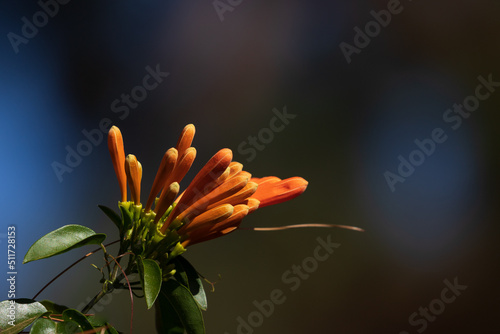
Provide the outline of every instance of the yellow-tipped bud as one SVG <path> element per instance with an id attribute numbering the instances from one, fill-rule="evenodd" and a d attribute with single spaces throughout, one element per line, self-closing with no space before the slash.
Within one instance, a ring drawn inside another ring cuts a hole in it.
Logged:
<path id="1" fill-rule="evenodd" d="M 128 183 L 131 190 L 131 194 L 132 200 L 136 205 L 140 205 L 140 196 L 142 173 L 142 166 L 135 156 L 129 153 L 125 160 L 125 170 L 127 177 Z"/>

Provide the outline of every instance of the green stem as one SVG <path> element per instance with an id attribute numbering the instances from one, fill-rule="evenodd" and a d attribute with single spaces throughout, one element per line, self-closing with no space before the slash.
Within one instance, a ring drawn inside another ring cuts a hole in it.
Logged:
<path id="1" fill-rule="evenodd" d="M 103 289 L 82 309 L 81 313 L 85 314 L 90 310 L 94 307 L 93 306 L 97 304 L 100 300 L 100 299 L 104 297 L 106 293 Z"/>

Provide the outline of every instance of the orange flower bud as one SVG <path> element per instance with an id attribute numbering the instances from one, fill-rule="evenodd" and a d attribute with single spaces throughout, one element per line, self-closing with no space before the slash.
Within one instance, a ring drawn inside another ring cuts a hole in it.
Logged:
<path id="1" fill-rule="evenodd" d="M 108 147 L 111 157 L 113 166 L 118 180 L 121 193 L 121 202 L 127 202 L 127 179 L 125 169 L 125 157 L 123 140 L 122 135 L 118 127 L 112 126 L 108 134 Z"/>
<path id="2" fill-rule="evenodd" d="M 125 164 L 125 169 L 129 186 L 131 190 L 131 194 L 132 200 L 136 205 L 140 205 L 141 178 L 142 180 L 142 166 L 135 156 L 131 154 L 126 157 Z"/>
<path id="3" fill-rule="evenodd" d="M 174 148 L 170 148 L 172 149 L 167 150 L 164 155 L 157 173 L 145 207 L 145 212 L 149 212 L 156 197 L 162 188 L 166 187 L 166 181 L 170 176 L 176 164 L 178 156 L 178 151 Z"/>
<path id="4" fill-rule="evenodd" d="M 294 177 L 282 180 L 276 177 L 266 177 L 264 178 L 252 178 L 251 181 L 259 184 L 257 191 L 252 197 L 260 201 L 260 207 L 263 207 L 280 203 L 290 200 L 300 195 L 306 190 L 308 183 L 307 181 L 300 177 Z"/>
<path id="5" fill-rule="evenodd" d="M 183 156 L 185 151 L 190 147 L 194 138 L 195 132 L 195 127 L 193 124 L 189 124 L 184 127 L 184 128 L 179 138 L 177 143 L 176 148 L 179 154 L 179 156 Z"/>

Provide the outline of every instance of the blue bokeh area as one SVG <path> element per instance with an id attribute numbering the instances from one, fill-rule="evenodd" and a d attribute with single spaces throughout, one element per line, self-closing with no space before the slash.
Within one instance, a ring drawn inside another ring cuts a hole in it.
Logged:
<path id="1" fill-rule="evenodd" d="M 372 117 L 373 123 L 368 121 L 363 130 L 366 134 L 361 145 L 362 152 L 360 160 L 373 162 L 359 165 L 359 178 L 363 181 L 358 183 L 360 197 L 365 201 L 368 217 L 375 214 L 380 217 L 378 229 L 393 248 L 393 254 L 403 262 L 410 261 L 424 270 L 434 270 L 442 264 L 443 258 L 436 257 L 436 252 L 445 252 L 451 257 L 474 227 L 467 227 L 463 217 L 480 213 L 484 203 L 476 196 L 482 191 L 481 152 L 475 149 L 479 144 L 477 140 L 479 130 L 472 124 L 465 124 L 455 130 L 442 118 L 445 111 L 460 101 L 453 101 L 453 95 L 461 95 L 461 89 L 452 82 L 442 83 L 439 77 L 432 80 L 450 88 L 451 94 L 444 94 L 428 87 L 420 72 L 415 71 L 406 74 L 417 79 L 410 86 L 407 82 L 396 86 L 394 82 L 401 77 L 389 79 L 379 100 L 372 108 L 376 110 L 377 117 Z M 437 143 L 432 136 L 436 131 L 439 135 Z"/>
<path id="2" fill-rule="evenodd" d="M 59 256 L 22 265 L 22 259 L 32 243 L 45 234 L 66 224 L 81 224 L 107 235 L 106 243 L 117 240 L 115 228 L 96 205 L 117 206 L 119 190 L 106 143 L 106 130 L 113 124 L 122 130 L 126 153 L 135 154 L 143 166 L 142 199 L 147 197 L 163 154 L 175 144 L 184 125 L 195 123 L 197 159 L 180 187 L 184 190 L 200 168 L 221 148 L 228 148 L 253 176 L 304 177 L 309 183 L 306 193 L 289 202 L 260 209 L 242 221 L 244 227 L 272 227 L 307 223 L 356 225 L 366 231 L 362 233 L 339 229 L 295 229 L 277 232 L 240 231 L 187 249 L 186 258 L 209 280 L 216 283 L 214 292 L 208 292 L 208 310 L 204 315 L 208 333 L 262 333 L 461 333 L 498 332 L 498 222 L 500 91 L 499 2 L 491 1 L 459 3 L 449 0 L 436 3 L 401 0 L 397 12 L 373 34 L 364 29 L 378 17 L 384 19 L 397 1 L 204 1 L 187 2 L 171 1 L 69 2 L 52 7 L 53 14 L 26 38 L 26 21 L 43 20 L 42 4 L 59 4 L 55 0 L 5 2 L 0 13 L 0 191 L 0 300 L 7 299 L 5 258 L 8 226 L 16 226 L 16 298 L 31 298 L 58 273 L 96 247 L 84 247 Z M 80 309 L 101 289 L 99 266 L 103 266 L 102 254 L 95 254 L 62 276 L 38 297 Z M 127 292 L 111 294 L 99 312 L 124 333 L 129 333 L 130 299 Z M 444 114 L 478 92 L 490 94 L 457 127 Z M 134 298 L 134 333 L 155 333 L 154 312 L 145 310 L 144 299 Z M 258 307 L 279 289 L 284 300 L 260 321 Z M 468 287 L 438 311 L 444 289 L 455 281 Z M 314 262 L 315 249 L 329 239 L 337 248 L 323 261 Z M 289 114 L 281 131 L 267 131 L 277 114 Z M 315 269 L 301 277 L 293 268 L 306 266 Z M 251 145 L 252 137 L 266 139 L 259 150 Z M 432 321 L 420 314 L 422 307 L 434 310 Z M 428 144 L 437 128 L 443 143 Z M 232 10 L 218 12 L 215 3 L 231 4 Z M 414 141 L 425 142 L 428 155 Z"/>

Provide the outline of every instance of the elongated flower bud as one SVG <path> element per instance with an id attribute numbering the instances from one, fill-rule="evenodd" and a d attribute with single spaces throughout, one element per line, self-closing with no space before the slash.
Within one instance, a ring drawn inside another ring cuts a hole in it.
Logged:
<path id="1" fill-rule="evenodd" d="M 206 184 L 215 180 L 224 172 L 229 165 L 232 159 L 232 151 L 228 149 L 222 149 L 213 156 L 200 171 L 185 191 L 170 216 L 161 229 L 164 233 L 172 221 L 181 212 L 191 205 L 196 197 L 204 188 Z"/>
<path id="2" fill-rule="evenodd" d="M 180 188 L 178 183 L 174 182 L 164 189 L 159 199 L 156 208 L 155 206 L 156 215 L 154 223 L 157 223 L 174 201 L 179 192 Z"/>
<path id="3" fill-rule="evenodd" d="M 214 223 L 206 224 L 202 225 L 195 229 L 191 231 L 187 231 L 187 237 L 183 244 L 184 247 L 195 244 L 201 242 L 213 239 L 231 232 L 237 229 L 240 224 L 242 220 L 249 212 L 248 206 L 244 205 L 237 205 L 233 207 L 232 214 L 228 217 L 226 219 L 220 220 Z M 214 209 L 211 210 L 206 212 L 214 210 Z"/>
<path id="4" fill-rule="evenodd" d="M 243 170 L 243 166 L 241 163 L 234 161 L 232 161 L 229 166 L 230 170 L 230 174 L 229 177 L 231 177 L 235 175 Z"/>
<path id="5" fill-rule="evenodd" d="M 141 178 L 142 180 L 142 166 L 135 156 L 131 154 L 126 157 L 125 164 L 125 169 L 129 186 L 131 190 L 131 194 L 132 200 L 136 205 L 140 205 Z"/>
<path id="6" fill-rule="evenodd" d="M 125 169 L 125 157 L 123 140 L 121 132 L 118 127 L 112 126 L 108 134 L 108 147 L 111 157 L 113 166 L 118 180 L 121 193 L 121 202 L 127 202 L 127 179 Z"/>
<path id="7" fill-rule="evenodd" d="M 205 227 L 209 228 L 224 220 L 228 218 L 232 215 L 234 210 L 233 206 L 228 204 L 224 204 L 207 211 L 199 215 L 192 220 L 189 225 L 183 227 L 179 229 L 179 233 L 187 233 L 195 229 Z"/>
<path id="8" fill-rule="evenodd" d="M 177 162 L 178 154 L 177 150 L 175 148 L 171 148 L 165 152 L 159 168 L 155 177 L 152 188 L 147 201 L 145 208 L 145 212 L 149 212 L 156 197 L 161 189 L 169 185 L 166 181 L 170 176 Z"/>
<path id="9" fill-rule="evenodd" d="M 235 205 L 243 203 L 243 201 L 247 199 L 253 195 L 257 190 L 258 186 L 256 183 L 252 182 L 248 182 L 245 187 L 236 193 L 219 201 L 208 206 L 207 209 L 210 209 L 217 206 L 224 204 L 228 204 Z"/>
<path id="10" fill-rule="evenodd" d="M 276 177 L 267 177 L 262 179 L 252 178 L 251 181 L 256 183 L 259 185 L 256 193 L 251 197 L 258 199 L 260 202 L 260 208 L 284 202 L 292 199 L 300 195 L 306 190 L 308 183 L 307 181 L 300 177 L 294 177 L 282 180 Z"/>
<path id="11" fill-rule="evenodd" d="M 195 132 L 195 127 L 193 124 L 189 124 L 184 127 L 184 128 L 179 138 L 177 143 L 176 148 L 179 154 L 179 156 L 183 156 L 185 151 L 190 147 L 194 138 Z"/>
<path id="12" fill-rule="evenodd" d="M 190 147 L 184 151 L 184 155 L 180 156 L 174 170 L 169 176 L 167 180 L 166 185 L 174 182 L 180 183 L 190 169 L 195 159 L 197 151 L 194 147 Z"/>
<path id="13" fill-rule="evenodd" d="M 201 198 L 189 207 L 178 216 L 177 219 L 184 222 L 189 225 L 190 221 L 197 215 L 206 210 L 208 206 L 212 204 L 222 200 L 236 193 L 245 187 L 249 180 L 246 176 L 237 176 L 230 179 L 226 182 L 216 188 L 211 192 Z"/>

